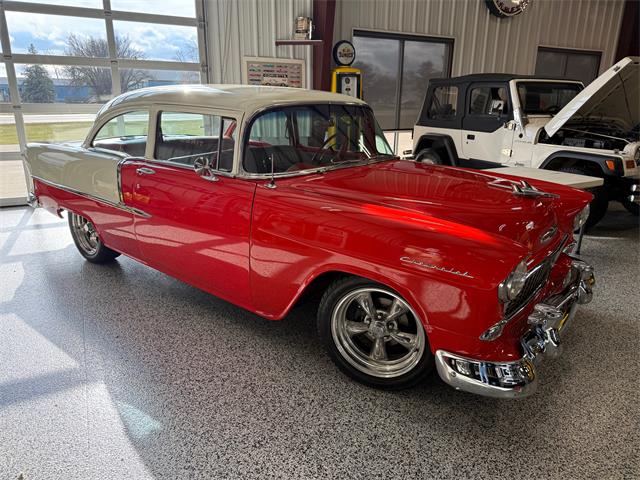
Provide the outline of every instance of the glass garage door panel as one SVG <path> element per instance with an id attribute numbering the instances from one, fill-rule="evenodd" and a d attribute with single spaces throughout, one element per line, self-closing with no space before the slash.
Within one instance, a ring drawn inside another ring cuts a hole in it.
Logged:
<path id="1" fill-rule="evenodd" d="M 400 40 L 354 36 L 353 41 L 357 54 L 353 66 L 362 70 L 363 74 L 363 88 L 364 100 L 370 104 L 374 111 L 382 129 L 396 129 L 396 93 L 398 85 L 398 70 L 400 51 Z"/>
<path id="2" fill-rule="evenodd" d="M 598 76 L 599 60 L 598 55 L 580 54 L 569 55 L 567 59 L 566 72 L 566 78 L 581 80 L 586 86 Z"/>
<path id="3" fill-rule="evenodd" d="M 405 41 L 403 60 L 403 74 L 400 107 L 400 129 L 412 129 L 420 112 L 426 91 L 429 79 L 445 76 L 448 71 L 448 44 L 411 41 Z"/>

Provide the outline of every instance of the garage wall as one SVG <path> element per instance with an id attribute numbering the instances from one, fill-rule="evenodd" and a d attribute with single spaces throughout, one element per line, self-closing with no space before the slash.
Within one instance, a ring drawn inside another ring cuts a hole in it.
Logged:
<path id="1" fill-rule="evenodd" d="M 450 37 L 455 39 L 453 56 L 452 76 L 488 72 L 504 72 L 526 74 L 534 74 L 537 46 L 549 46 L 602 51 L 600 71 L 606 70 L 613 63 L 625 0 L 588 1 L 572 0 L 534 0 L 526 12 L 514 18 L 501 19 L 491 15 L 482 0 L 337 0 L 334 34 L 334 40 L 351 39 L 353 29 L 366 29 Z"/>
<path id="2" fill-rule="evenodd" d="M 301 59 L 306 60 L 306 77 L 307 89 L 311 86 L 312 73 L 311 69 L 312 47 L 306 46 L 275 46 L 275 39 L 292 38 L 295 18 L 299 16 L 312 16 L 312 0 L 208 0 L 205 4 L 208 27 L 207 32 L 208 54 L 211 83 L 242 83 L 242 60 L 244 56 L 254 56 Z"/>

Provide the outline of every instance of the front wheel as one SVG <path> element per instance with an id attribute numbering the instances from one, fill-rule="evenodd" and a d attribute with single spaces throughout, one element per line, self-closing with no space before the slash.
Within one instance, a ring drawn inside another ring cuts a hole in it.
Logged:
<path id="1" fill-rule="evenodd" d="M 585 229 L 589 229 L 598 223 L 605 215 L 608 209 L 609 196 L 606 186 L 601 186 L 586 190 L 595 195 L 590 205 L 590 213 L 585 225 Z M 578 166 L 560 168 L 559 171 L 581 175 L 594 176 L 598 176 L 594 172 L 586 168 Z"/>
<path id="2" fill-rule="evenodd" d="M 634 202 L 632 202 L 627 198 L 623 198 L 621 202 L 625 209 L 635 216 L 639 216 L 640 214 L 640 205 Z"/>
<path id="3" fill-rule="evenodd" d="M 378 283 L 356 277 L 349 277 L 335 281 L 324 294 L 318 312 L 318 330 L 333 361 L 345 373 L 356 380 L 370 386 L 387 389 L 408 388 L 422 381 L 433 369 L 434 361 L 422 323 L 410 305 L 394 291 Z"/>
<path id="4" fill-rule="evenodd" d="M 121 254 L 110 249 L 103 244 L 92 222 L 85 218 L 70 211 L 68 217 L 71 234 L 77 248 L 83 257 L 90 262 L 99 264 L 108 262 L 113 260 Z"/>

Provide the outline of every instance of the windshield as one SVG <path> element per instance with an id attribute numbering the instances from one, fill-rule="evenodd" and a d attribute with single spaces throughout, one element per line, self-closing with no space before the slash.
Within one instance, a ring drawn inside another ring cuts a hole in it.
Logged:
<path id="1" fill-rule="evenodd" d="M 525 114 L 535 114 L 552 115 L 557 113 L 583 89 L 582 85 L 578 83 L 540 82 L 518 82 L 518 90 L 519 98 Z"/>
<path id="2" fill-rule="evenodd" d="M 272 109 L 260 115 L 252 122 L 244 152 L 243 167 L 249 173 L 270 173 L 272 160 L 274 173 L 293 172 L 329 167 L 342 166 L 349 163 L 360 164 L 384 158 L 393 158 L 393 153 L 371 111 L 368 107 L 334 104 L 328 105 L 303 105 Z"/>

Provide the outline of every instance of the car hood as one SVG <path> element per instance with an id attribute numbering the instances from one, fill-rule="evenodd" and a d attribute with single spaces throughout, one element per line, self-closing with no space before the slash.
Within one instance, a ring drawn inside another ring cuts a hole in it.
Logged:
<path id="1" fill-rule="evenodd" d="M 296 186 L 312 193 L 345 198 L 357 203 L 362 210 L 371 215 L 380 215 L 400 220 L 410 218 L 419 222 L 424 228 L 452 235 L 463 234 L 470 238 L 484 236 L 488 233 L 514 241 L 531 251 L 535 251 L 548 242 L 542 239 L 543 235 L 558 224 L 555 205 L 558 199 L 544 196 L 528 197 L 513 194 L 512 183 L 519 181 L 514 177 L 488 174 L 466 169 L 418 164 L 410 161 L 398 160 L 366 166 L 332 171 L 320 176 L 315 176 L 299 182 Z M 582 207 L 574 205 L 572 211 Z M 557 185 L 559 189 L 567 188 Z"/>
<path id="2" fill-rule="evenodd" d="M 640 99 L 639 95 L 640 81 L 640 57 L 626 57 L 618 62 L 591 83 L 577 95 L 544 126 L 548 135 L 552 136 L 569 121 L 578 123 L 582 121 L 592 123 L 595 119 L 615 124 L 621 131 L 630 131 L 640 123 Z"/>

